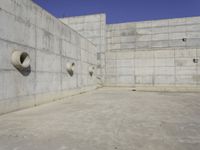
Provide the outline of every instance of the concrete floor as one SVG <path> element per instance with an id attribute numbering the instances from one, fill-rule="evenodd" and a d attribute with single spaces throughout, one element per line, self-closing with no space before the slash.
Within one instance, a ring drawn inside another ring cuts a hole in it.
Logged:
<path id="1" fill-rule="evenodd" d="M 172 93 L 136 92 L 126 89 L 118 89 L 104 88 L 98 90 L 69 98 L 53 103 L 0 116 L 0 150 L 113 150 L 186 150 L 200 150 L 200 93 Z"/>

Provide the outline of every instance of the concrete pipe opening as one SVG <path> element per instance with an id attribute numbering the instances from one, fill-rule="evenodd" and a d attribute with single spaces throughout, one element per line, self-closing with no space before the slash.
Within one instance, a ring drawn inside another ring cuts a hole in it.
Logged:
<path id="1" fill-rule="evenodd" d="M 12 63 L 16 68 L 21 69 L 25 69 L 29 67 L 30 65 L 30 60 L 31 62 L 29 54 L 26 52 L 18 51 L 14 51 L 12 54 Z"/>
<path id="2" fill-rule="evenodd" d="M 72 76 L 73 76 L 75 68 L 75 63 L 74 62 L 70 63 L 72 62 L 68 62 L 66 66 L 67 70 L 67 71 L 71 77 Z"/>
<path id="3" fill-rule="evenodd" d="M 91 77 L 93 76 L 95 68 L 94 66 L 89 66 L 89 73 Z"/>

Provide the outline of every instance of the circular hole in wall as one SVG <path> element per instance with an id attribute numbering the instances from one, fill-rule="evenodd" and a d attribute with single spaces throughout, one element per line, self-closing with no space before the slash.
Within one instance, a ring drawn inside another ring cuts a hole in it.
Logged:
<path id="1" fill-rule="evenodd" d="M 188 40 L 186 38 L 182 38 L 182 41 L 185 42 Z"/>
<path id="2" fill-rule="evenodd" d="M 29 53 L 23 52 L 20 56 L 20 62 L 23 67 L 26 68 L 30 65 L 30 58 L 28 54 Z"/>
<path id="3" fill-rule="evenodd" d="M 193 62 L 194 63 L 198 63 L 198 59 L 195 59 L 194 57 Z"/>
<path id="4" fill-rule="evenodd" d="M 67 71 L 70 76 L 73 76 L 75 67 L 75 63 L 74 62 L 70 63 L 72 62 L 68 62 L 66 66 L 67 67 Z"/>
<path id="5" fill-rule="evenodd" d="M 30 60 L 31 62 L 29 54 L 26 52 L 18 51 L 14 51 L 12 54 L 12 63 L 16 68 L 20 69 L 24 69 L 29 67 L 30 65 Z"/>
<path id="6" fill-rule="evenodd" d="M 27 52 L 19 51 L 18 52 L 17 50 L 13 52 L 11 58 L 12 65 L 24 76 L 28 76 L 31 72 L 31 67 L 30 65 L 31 59 L 28 53 Z"/>
<path id="7" fill-rule="evenodd" d="M 93 76 L 95 68 L 94 66 L 90 66 L 89 69 L 89 73 L 91 77 Z"/>

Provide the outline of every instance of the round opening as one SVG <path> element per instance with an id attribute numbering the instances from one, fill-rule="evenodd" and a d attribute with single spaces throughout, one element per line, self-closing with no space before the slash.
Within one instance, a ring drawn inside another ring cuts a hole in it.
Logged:
<path id="1" fill-rule="evenodd" d="M 73 62 L 74 63 L 68 62 L 66 65 L 67 70 L 69 71 L 73 71 L 75 68 L 75 63 Z"/>
<path id="2" fill-rule="evenodd" d="M 185 38 L 183 38 L 182 41 L 185 42 L 188 40 Z"/>
<path id="3" fill-rule="evenodd" d="M 194 57 L 193 62 L 194 63 L 198 63 L 198 59 L 195 59 Z"/>
<path id="4" fill-rule="evenodd" d="M 66 66 L 67 67 L 67 71 L 70 76 L 73 76 L 75 68 L 75 63 L 74 62 L 70 63 L 72 62 L 68 62 Z"/>
<path id="5" fill-rule="evenodd" d="M 29 55 L 25 52 L 23 52 L 20 56 L 20 62 L 22 66 L 26 68 L 27 67 L 29 67 L 30 63 L 30 59 Z"/>
<path id="6" fill-rule="evenodd" d="M 90 66 L 89 68 L 89 72 L 90 76 L 94 76 L 93 75 L 95 68 L 94 66 Z"/>

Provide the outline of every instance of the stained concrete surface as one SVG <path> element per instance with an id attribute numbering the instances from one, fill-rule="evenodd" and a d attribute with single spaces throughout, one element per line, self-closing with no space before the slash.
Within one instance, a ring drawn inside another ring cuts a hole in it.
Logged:
<path id="1" fill-rule="evenodd" d="M 123 150 L 200 150 L 200 93 L 184 93 L 140 92 L 134 92 L 129 89 L 104 88 L 49 104 L 0 116 L 0 150 L 110 150 L 114 149 Z"/>

